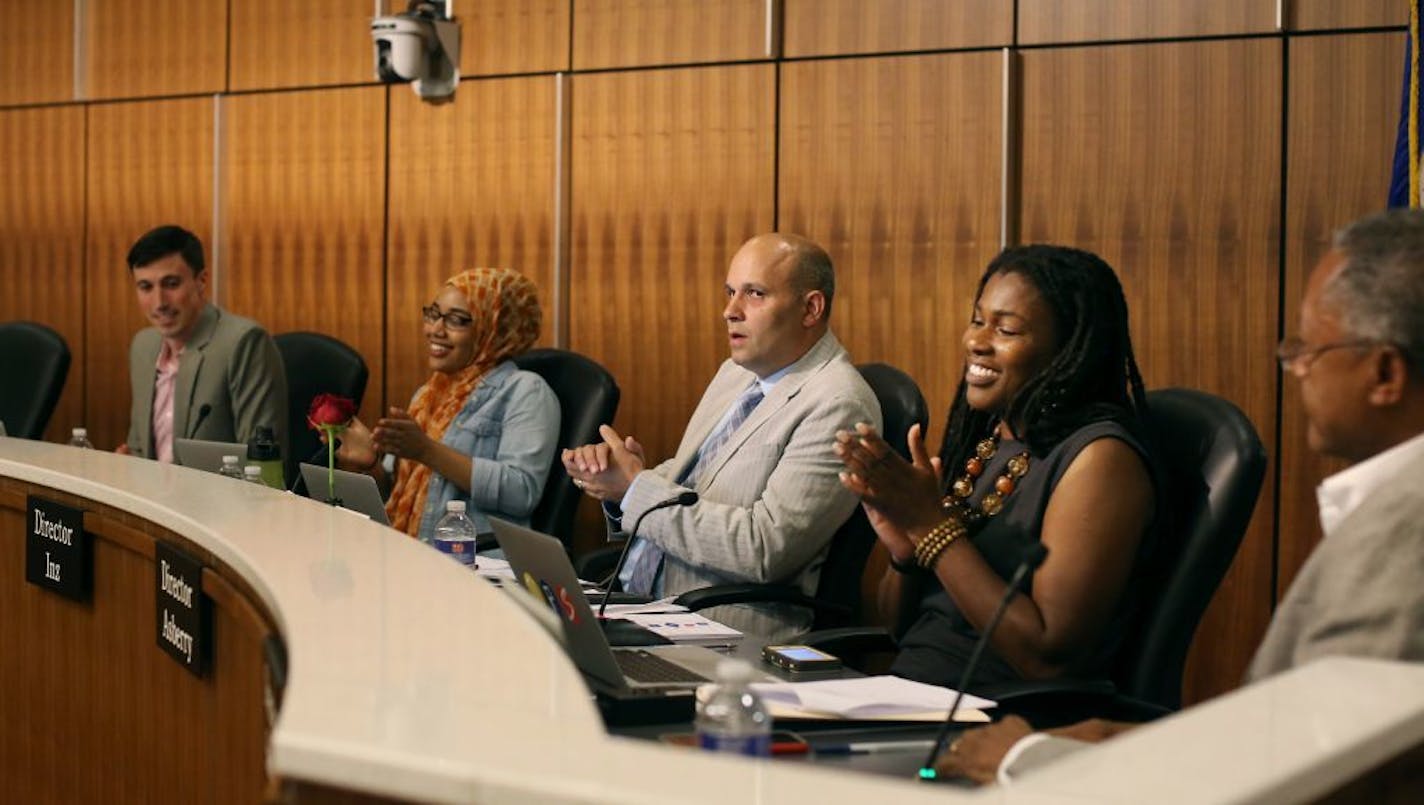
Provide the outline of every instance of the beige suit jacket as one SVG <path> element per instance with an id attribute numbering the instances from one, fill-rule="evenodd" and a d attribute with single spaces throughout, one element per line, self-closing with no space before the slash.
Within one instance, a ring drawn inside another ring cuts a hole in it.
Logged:
<path id="1" fill-rule="evenodd" d="M 641 523 L 640 534 L 666 551 L 662 589 L 669 595 L 716 584 L 746 582 L 787 583 L 813 594 L 832 534 L 848 517 L 859 500 L 838 481 L 842 465 L 833 453 L 834 432 L 861 422 L 882 425 L 877 399 L 834 336 L 829 332 L 797 360 L 696 481 L 698 504 L 653 512 Z M 674 482 L 692 463 L 700 446 L 734 401 L 757 377 L 729 360 L 722 365 L 693 414 L 674 458 L 640 474 L 623 501 L 623 523 L 626 527 L 655 504 L 684 490 Z M 788 639 L 810 627 L 811 615 L 803 608 L 775 605 L 715 607 L 707 615 L 745 632 L 774 640 Z"/>
<path id="2" fill-rule="evenodd" d="M 1324 656 L 1343 655 L 1424 662 L 1424 491 L 1418 479 L 1424 472 L 1424 454 L 1415 458 L 1392 482 L 1376 490 L 1315 547 L 1275 612 L 1267 632 L 1248 671 L 1247 681 L 1254 681 Z"/>
<path id="3" fill-rule="evenodd" d="M 247 442 L 259 425 L 272 425 L 286 456 L 287 442 L 288 395 L 286 376 L 281 357 L 272 338 L 257 323 L 207 304 L 181 356 L 174 392 L 174 438 L 189 438 L 229 442 Z M 131 414 L 127 445 L 135 456 L 155 457 L 152 435 L 152 411 L 157 357 L 161 347 L 161 334 L 153 327 L 140 331 L 134 338 L 130 349 Z M 204 404 L 211 406 L 208 415 L 198 423 L 199 413 Z"/>

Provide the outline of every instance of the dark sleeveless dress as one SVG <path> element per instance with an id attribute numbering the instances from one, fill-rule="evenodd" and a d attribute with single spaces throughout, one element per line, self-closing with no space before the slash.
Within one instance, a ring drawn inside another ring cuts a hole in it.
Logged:
<path id="1" fill-rule="evenodd" d="M 1122 423 L 1101 420 L 1081 427 L 1055 446 L 1046 457 L 1031 456 L 1029 471 L 1005 501 L 1003 509 L 970 538 L 989 565 L 1005 582 L 1012 576 L 1028 545 L 1039 541 L 1044 514 L 1053 490 L 1075 457 L 1088 444 L 1102 438 L 1117 438 L 1137 451 L 1149 469 L 1154 465 L 1142 443 Z M 900 651 L 889 672 L 895 675 L 931 684 L 956 687 L 979 634 L 955 607 L 948 594 L 933 576 L 918 573 L 922 578 L 905 580 L 926 590 L 919 598 L 918 615 L 900 639 Z M 1125 631 L 1128 619 L 1136 602 L 1136 586 L 1130 581 L 1113 617 L 1079 678 L 1105 677 Z M 1010 458 L 1027 449 L 1021 441 L 1003 440 L 979 479 L 971 500 L 975 505 L 990 490 Z M 978 684 L 1016 680 L 1021 677 L 994 652 L 992 646 L 987 647 L 973 681 Z M 1154 526 L 1148 526 L 1139 548 L 1132 577 L 1137 577 L 1149 552 Z M 1031 576 L 1024 584 L 1024 592 L 1031 592 Z M 955 468 L 946 473 L 954 478 L 962 470 Z"/>

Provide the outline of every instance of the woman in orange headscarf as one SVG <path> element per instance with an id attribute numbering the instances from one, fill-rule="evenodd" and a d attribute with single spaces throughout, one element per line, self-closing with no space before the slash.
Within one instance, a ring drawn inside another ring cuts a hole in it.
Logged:
<path id="1" fill-rule="evenodd" d="M 528 349 L 538 338 L 541 316 L 534 284 L 520 274 L 506 269 L 471 269 L 449 278 L 431 304 L 423 308 L 423 330 L 432 376 L 415 393 L 408 410 L 393 407 L 371 430 L 353 419 L 336 454 L 342 468 L 368 472 L 381 481 L 394 480 L 386 506 L 392 527 L 428 541 L 450 500 L 466 500 L 468 514 L 482 533 L 490 530 L 485 514 L 525 524 L 540 499 L 557 445 L 561 413 L 556 396 L 541 377 L 519 369 L 509 360 Z"/>

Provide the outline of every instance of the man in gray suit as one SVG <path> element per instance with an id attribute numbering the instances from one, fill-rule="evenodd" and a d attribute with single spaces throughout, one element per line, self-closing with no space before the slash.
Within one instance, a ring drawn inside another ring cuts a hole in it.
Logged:
<path id="1" fill-rule="evenodd" d="M 576 484 L 604 503 L 611 519 L 627 528 L 658 504 L 690 490 L 698 493 L 697 503 L 653 512 L 643 521 L 621 578 L 626 590 L 660 596 L 727 582 L 782 582 L 813 593 L 833 534 L 858 502 L 837 480 L 841 468 L 831 448 L 835 432 L 865 421 L 881 427 L 878 402 L 827 325 L 835 286 L 830 258 L 818 245 L 797 236 L 770 233 L 751 239 L 738 250 L 728 269 L 724 312 L 731 356 L 719 369 L 694 412 L 674 457 L 648 470 L 640 444 L 603 426 L 604 443 L 564 451 L 563 462 Z M 784 639 L 810 627 L 810 613 L 784 604 L 716 608 L 708 615 L 741 630 L 771 639 Z"/>
<path id="2" fill-rule="evenodd" d="M 1249 683 L 1326 656 L 1341 655 L 1424 661 L 1424 488 L 1419 479 L 1424 476 L 1424 210 L 1393 210 L 1363 218 L 1337 233 L 1333 248 L 1313 269 L 1301 304 L 1298 336 L 1285 339 L 1277 351 L 1282 370 L 1298 380 L 1311 450 L 1349 461 L 1350 467 L 1326 479 L 1316 490 L 1323 536 L 1277 609 L 1246 675 Z M 1012 716 L 991 727 L 968 732 L 939 760 L 939 770 L 980 780 L 1006 780 L 1092 742 L 1115 735 L 1133 725 L 1094 720 L 1045 734 L 1033 732 L 1025 721 Z"/>
<path id="3" fill-rule="evenodd" d="M 260 426 L 270 426 L 279 444 L 286 446 L 287 414 L 287 384 L 281 357 L 271 337 L 255 322 L 226 312 L 205 300 L 207 275 L 201 242 L 190 231 L 169 224 L 147 232 L 131 247 L 127 260 L 142 313 L 154 325 L 137 333 L 130 348 L 131 416 L 127 440 L 116 452 L 172 462 L 174 438 L 188 438 L 246 443 Z"/>

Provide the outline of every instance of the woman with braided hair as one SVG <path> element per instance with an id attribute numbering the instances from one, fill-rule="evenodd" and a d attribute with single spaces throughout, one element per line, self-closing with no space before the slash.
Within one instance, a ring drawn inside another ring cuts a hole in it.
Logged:
<path id="1" fill-rule="evenodd" d="M 834 450 L 846 466 L 841 482 L 858 495 L 892 563 L 880 584 L 879 605 L 887 626 L 904 629 L 891 673 L 934 684 L 956 686 L 980 629 L 989 621 L 1027 547 L 1040 541 L 1049 554 L 1010 605 L 975 678 L 979 682 L 1105 674 L 1120 642 L 1134 597 L 1132 580 L 1148 554 L 1157 499 L 1152 462 L 1138 429 L 1145 410 L 1142 382 L 1132 351 L 1125 298 L 1112 268 L 1094 254 L 1062 246 L 1035 245 L 1009 248 L 992 261 L 980 281 L 963 345 L 962 375 L 938 458 L 928 456 L 918 424 L 906 435 L 913 461 L 907 463 L 869 426 L 838 433 Z"/>
<path id="2" fill-rule="evenodd" d="M 422 539 L 430 539 L 448 501 L 462 500 L 481 534 L 490 530 L 486 514 L 525 524 L 540 499 L 557 445 L 561 408 L 551 388 L 540 376 L 518 369 L 511 360 L 536 342 L 542 320 L 535 287 L 529 279 L 512 270 L 476 268 L 449 277 L 431 304 L 422 308 L 425 352 L 432 375 L 415 393 L 408 409 L 394 407 L 370 429 L 355 419 L 344 432 L 336 456 L 341 468 L 369 473 L 391 487 L 386 508 L 393 528 Z"/>

